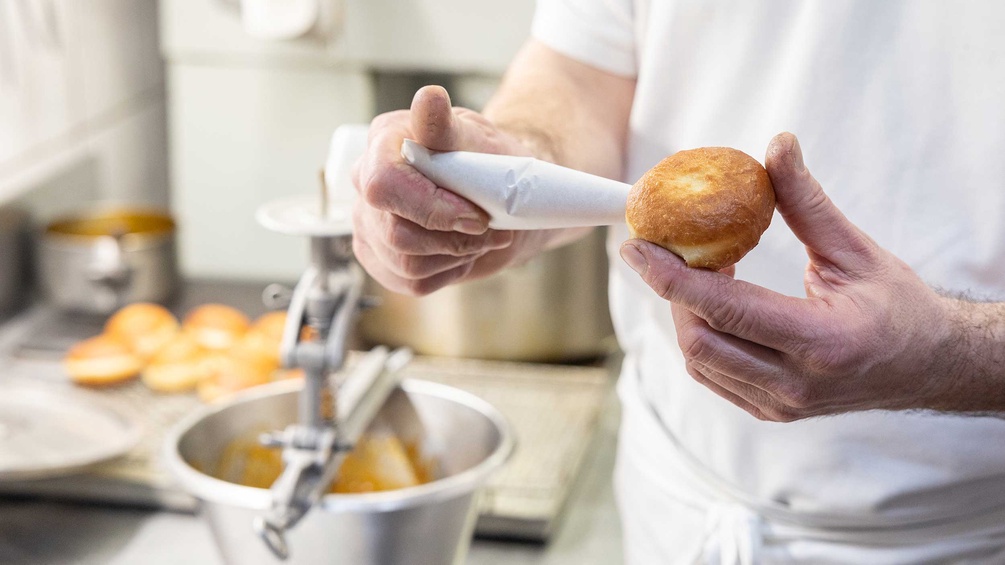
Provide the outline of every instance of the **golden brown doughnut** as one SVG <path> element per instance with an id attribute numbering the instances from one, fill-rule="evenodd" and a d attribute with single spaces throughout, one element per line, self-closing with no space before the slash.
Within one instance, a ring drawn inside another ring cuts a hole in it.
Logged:
<path id="1" fill-rule="evenodd" d="M 287 311 L 274 311 L 262 315 L 255 320 L 249 331 L 259 333 L 277 343 L 281 341 L 287 318 Z"/>
<path id="2" fill-rule="evenodd" d="M 678 152 L 664 159 L 640 178 L 631 189 L 627 201 L 626 219 L 631 235 L 659 245 L 682 257 L 688 266 L 719 270 L 735 263 L 754 247 L 770 223 L 775 203 L 774 191 L 768 173 L 754 158 L 734 148 L 709 147 Z"/>
<path id="3" fill-rule="evenodd" d="M 285 311 L 279 311 L 265 314 L 256 319 L 249 330 L 235 346 L 235 348 L 270 359 L 277 370 L 281 364 L 280 355 L 280 350 L 283 332 L 287 316 Z"/>
<path id="4" fill-rule="evenodd" d="M 183 331 L 189 333 L 205 348 L 215 350 L 225 350 L 235 344 L 249 329 L 250 321 L 244 313 L 232 307 L 221 304 L 206 304 L 195 308 L 187 314 L 182 325 Z"/>
<path id="5" fill-rule="evenodd" d="M 143 362 L 127 343 L 115 336 L 103 334 L 83 341 L 71 346 L 64 359 L 64 369 L 73 381 L 79 384 L 95 386 L 117 384 L 133 378 L 140 372 Z"/>
<path id="6" fill-rule="evenodd" d="M 193 391 L 200 381 L 211 377 L 214 373 L 208 350 L 202 347 L 192 335 L 180 332 L 154 355 L 141 373 L 141 381 L 154 391 L 169 393 Z"/>
<path id="7" fill-rule="evenodd" d="M 210 402 L 241 390 L 270 382 L 275 368 L 269 360 L 261 356 L 253 355 L 247 355 L 235 349 L 222 353 L 212 354 L 210 364 L 212 375 L 199 381 L 197 385 L 197 391 L 200 398 L 205 402 Z"/>
<path id="8" fill-rule="evenodd" d="M 150 303 L 136 303 L 123 307 L 109 318 L 105 325 L 105 333 L 117 337 L 130 345 L 135 352 L 144 360 L 148 359 L 175 336 L 179 330 L 179 322 L 171 312 L 162 306 Z"/>

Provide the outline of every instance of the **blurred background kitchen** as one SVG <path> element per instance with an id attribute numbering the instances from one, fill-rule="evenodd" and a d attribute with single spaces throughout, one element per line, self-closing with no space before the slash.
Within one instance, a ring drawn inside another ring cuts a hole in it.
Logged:
<path id="1" fill-rule="evenodd" d="M 309 262 L 306 240 L 266 231 L 254 218 L 259 206 L 281 197 L 316 192 L 334 130 L 342 124 L 366 124 L 376 114 L 407 107 L 416 88 L 431 83 L 446 85 L 457 105 L 480 109 L 529 30 L 534 1 L 445 0 L 0 0 L 0 387 L 14 380 L 67 384 L 58 362 L 72 343 L 100 331 L 107 308 L 69 307 L 57 296 L 76 275 L 62 263 L 56 272 L 41 267 L 47 226 L 112 204 L 161 212 L 175 221 L 170 259 L 180 281 L 163 302 L 180 316 L 197 303 L 225 302 L 254 318 L 267 310 L 259 297 L 268 283 L 294 284 Z M 620 536 L 609 484 L 618 414 L 611 387 L 617 355 L 607 312 L 603 233 L 599 234 L 490 279 L 443 290 L 423 299 L 394 296 L 371 284 L 367 290 L 381 301 L 359 321 L 357 344 L 405 345 L 416 350 L 430 375 L 441 367 L 516 421 L 518 454 L 488 489 L 467 563 L 620 563 Z M 86 469 L 62 472 L 4 472 L 4 440 L 16 426 L 0 419 L 0 563 L 217 563 L 223 561 L 207 526 L 194 513 L 195 501 L 171 483 L 156 458 L 164 430 L 199 403 L 194 394 L 157 395 L 130 384 L 97 393 L 142 420 L 143 438 L 131 453 Z"/>

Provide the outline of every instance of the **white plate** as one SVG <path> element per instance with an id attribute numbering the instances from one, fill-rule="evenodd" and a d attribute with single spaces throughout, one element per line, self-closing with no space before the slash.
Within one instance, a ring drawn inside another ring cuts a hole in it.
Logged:
<path id="1" fill-rule="evenodd" d="M 256 218 L 260 225 L 270 230 L 289 235 L 324 237 L 343 236 L 352 234 L 352 201 L 330 201 L 326 217 L 322 217 L 320 210 L 321 206 L 319 197 L 315 195 L 299 195 L 272 201 L 260 207 L 256 212 Z"/>
<path id="2" fill-rule="evenodd" d="M 54 384 L 33 384 L 15 381 L 0 384 L 0 481 L 24 480 L 52 477 L 76 473 L 96 464 L 124 454 L 137 444 L 142 434 L 142 426 L 136 421 L 105 405 L 90 394 Z"/>

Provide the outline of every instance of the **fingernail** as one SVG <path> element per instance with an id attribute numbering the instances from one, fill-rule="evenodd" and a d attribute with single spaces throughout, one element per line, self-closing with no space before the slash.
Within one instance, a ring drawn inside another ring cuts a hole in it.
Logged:
<path id="1" fill-rule="evenodd" d="M 489 236 L 487 244 L 490 249 L 499 249 L 507 247 L 513 243 L 514 235 L 512 231 L 505 230 L 503 231 L 495 231 Z"/>
<path id="2" fill-rule="evenodd" d="M 488 228 L 486 224 L 483 220 L 470 218 L 458 218 L 453 225 L 453 230 L 470 235 L 479 235 L 485 232 Z"/>
<path id="3" fill-rule="evenodd" d="M 620 249 L 620 254 L 623 259 L 637 274 L 644 275 L 648 269 L 648 262 L 636 245 L 625 243 Z"/>
<path id="4" fill-rule="evenodd" d="M 797 138 L 793 137 L 793 140 L 790 154 L 793 166 L 796 171 L 803 171 L 805 167 L 803 159 L 803 156 L 800 145 Z"/>

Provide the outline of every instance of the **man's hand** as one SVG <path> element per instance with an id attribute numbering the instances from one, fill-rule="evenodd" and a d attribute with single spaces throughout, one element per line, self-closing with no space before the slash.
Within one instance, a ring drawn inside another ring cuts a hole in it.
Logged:
<path id="1" fill-rule="evenodd" d="M 486 213 L 460 196 L 438 187 L 404 162 L 400 150 L 403 139 L 410 138 L 431 149 L 444 151 L 457 150 L 523 155 L 530 153 L 519 141 L 498 131 L 481 114 L 462 108 L 452 108 L 448 94 L 441 87 L 425 87 L 416 93 L 410 110 L 393 112 L 379 116 L 371 124 L 367 151 L 354 168 L 354 183 L 360 195 L 354 209 L 354 253 L 367 271 L 388 289 L 407 294 L 426 294 L 453 282 L 470 277 L 478 261 L 493 251 L 506 250 L 515 242 L 515 232 L 490 230 Z"/>
<path id="2" fill-rule="evenodd" d="M 765 163 L 777 195 L 777 209 L 797 237 L 805 244 L 809 260 L 805 275 L 806 299 L 788 297 L 731 277 L 732 269 L 721 272 L 687 268 L 681 259 L 656 245 L 633 239 L 622 245 L 621 255 L 651 287 L 669 302 L 689 374 L 716 393 L 762 420 L 786 421 L 853 410 L 922 408 L 957 409 L 966 405 L 953 372 L 960 358 L 959 302 L 936 294 L 905 264 L 856 228 L 834 205 L 804 166 L 799 144 L 792 134 L 779 134 L 769 145 Z"/>
<path id="3" fill-rule="evenodd" d="M 595 174 L 617 178 L 621 173 L 623 148 L 634 89 L 634 80 L 609 74 L 559 54 L 532 39 L 520 51 L 483 115 L 463 108 L 452 108 L 447 92 L 439 87 L 426 87 L 418 91 L 409 110 L 380 115 L 371 125 L 368 148 L 354 169 L 354 184 L 359 192 L 354 211 L 354 252 L 365 269 L 382 285 L 400 293 L 425 295 L 451 283 L 483 277 L 532 257 L 540 251 L 572 241 L 588 230 L 495 231 L 487 228 L 489 219 L 483 210 L 459 196 L 432 183 L 405 162 L 399 153 L 403 139 L 410 138 L 435 151 L 463 150 L 488 153 L 532 156 Z"/>

